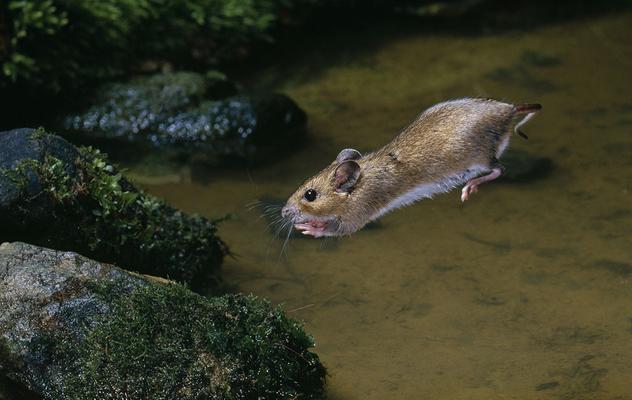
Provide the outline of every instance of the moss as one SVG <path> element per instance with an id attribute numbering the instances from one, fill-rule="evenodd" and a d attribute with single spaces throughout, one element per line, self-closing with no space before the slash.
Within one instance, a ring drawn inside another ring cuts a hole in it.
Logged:
<path id="1" fill-rule="evenodd" d="M 34 216 L 29 211 L 28 203 L 38 201 L 44 196 L 53 205 L 45 213 L 46 221 L 31 221 L 25 224 L 27 232 L 11 231 L 5 240 L 24 240 L 58 249 L 72 249 L 100 260 L 127 266 L 136 266 L 140 272 L 163 276 L 187 282 L 206 283 L 211 273 L 217 269 L 227 251 L 226 246 L 216 236 L 216 226 L 214 222 L 199 216 L 190 216 L 172 208 L 154 197 L 139 191 L 123 178 L 98 150 L 83 147 L 79 149 L 80 153 L 74 164 L 75 175 L 71 175 L 67 163 L 48 153 L 41 160 L 23 159 L 12 168 L 0 171 L 23 191 L 23 204 L 14 208 L 14 219 L 23 220 Z M 34 175 L 42 190 L 34 196 L 27 196 L 26 191 Z"/>
<path id="2" fill-rule="evenodd" d="M 30 140 L 40 140 L 44 138 L 47 134 L 46 130 L 42 127 L 39 127 L 28 134 Z"/>
<path id="3" fill-rule="evenodd" d="M 325 372 L 316 355 L 307 350 L 313 346 L 312 339 L 305 333 L 299 323 L 284 316 L 281 310 L 251 296 L 247 297 L 234 295 L 208 299 L 195 294 L 178 285 L 149 285 L 136 288 L 129 296 L 117 296 L 110 307 L 110 311 L 85 329 L 85 340 L 78 344 L 63 337 L 54 344 L 56 357 L 65 357 L 60 364 L 65 366 L 61 385 L 46 393 L 46 397 L 65 400 L 90 398 L 109 399 L 125 398 L 130 399 L 278 399 L 315 398 L 322 395 Z M 106 289 L 100 292 L 105 301 L 113 301 Z"/>
<path id="4" fill-rule="evenodd" d="M 42 163 L 32 162 L 24 162 L 30 164 L 32 168 L 36 168 L 38 172 L 40 180 L 48 184 L 43 189 L 58 203 L 62 203 L 75 196 L 75 189 L 73 185 L 71 177 L 66 173 L 64 163 L 60 159 L 47 155 L 44 159 Z"/>

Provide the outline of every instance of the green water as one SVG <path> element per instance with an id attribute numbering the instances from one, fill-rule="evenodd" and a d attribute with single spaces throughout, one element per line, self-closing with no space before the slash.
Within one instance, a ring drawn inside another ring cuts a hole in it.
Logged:
<path id="1" fill-rule="evenodd" d="M 632 399 L 632 14 L 621 14 L 492 35 L 374 34 L 362 37 L 363 49 L 343 45 L 359 39 L 357 34 L 337 37 L 330 55 L 327 41 L 305 51 L 290 66 L 264 69 L 250 83 L 286 92 L 300 103 L 309 114 L 309 145 L 275 164 L 251 170 L 209 171 L 193 175 L 186 168 L 155 181 L 137 179 L 149 191 L 186 210 L 212 216 L 234 214 L 233 220 L 223 223 L 219 232 L 238 255 L 225 263 L 224 278 L 238 290 L 269 298 L 305 323 L 317 342 L 316 350 L 329 371 L 328 391 L 330 399 Z M 259 210 L 248 211 L 247 204 L 262 197 L 286 198 L 303 180 L 331 161 L 342 147 L 354 147 L 364 151 L 382 146 L 423 109 L 439 101 L 460 96 L 486 96 L 517 102 L 541 102 L 545 109 L 524 128 L 531 140 L 513 139 L 512 147 L 551 158 L 556 166 L 549 176 L 523 184 L 495 183 L 484 186 L 466 205 L 460 205 L 458 190 L 386 215 L 377 226 L 339 240 L 291 239 L 284 256 L 279 257 L 283 240 L 273 238 Z"/>

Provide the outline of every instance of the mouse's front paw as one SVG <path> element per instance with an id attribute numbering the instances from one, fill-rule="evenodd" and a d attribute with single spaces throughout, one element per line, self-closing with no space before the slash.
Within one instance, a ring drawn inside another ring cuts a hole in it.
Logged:
<path id="1" fill-rule="evenodd" d="M 294 227 L 298 230 L 304 235 L 312 236 L 317 238 L 320 237 L 325 236 L 325 231 L 324 227 L 316 227 L 311 224 L 307 223 L 304 223 L 300 224 L 295 224 Z"/>

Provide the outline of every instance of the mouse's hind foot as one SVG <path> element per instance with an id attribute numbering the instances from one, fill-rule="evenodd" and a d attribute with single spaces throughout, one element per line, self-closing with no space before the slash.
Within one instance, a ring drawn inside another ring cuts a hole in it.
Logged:
<path id="1" fill-rule="evenodd" d="M 464 202 L 469 199 L 469 196 L 477 192 L 480 185 L 484 183 L 492 181 L 496 179 L 501 175 L 502 171 L 501 167 L 495 167 L 489 174 L 485 175 L 469 180 L 463 188 L 461 195 L 461 201 Z"/>

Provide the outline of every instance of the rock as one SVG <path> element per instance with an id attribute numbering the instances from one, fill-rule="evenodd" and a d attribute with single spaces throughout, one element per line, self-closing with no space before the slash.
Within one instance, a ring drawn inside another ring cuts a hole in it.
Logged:
<path id="1" fill-rule="evenodd" d="M 509 150 L 502 157 L 500 161 L 504 168 L 501 180 L 507 182 L 526 182 L 543 177 L 549 174 L 553 168 L 552 160 L 546 157 L 535 156 L 523 151 L 517 150 Z"/>
<path id="2" fill-rule="evenodd" d="M 38 400 L 42 398 L 18 383 L 11 381 L 5 377 L 2 376 L 2 371 L 0 368 L 0 400 Z M 2 363 L 0 360 L 0 366 Z"/>
<path id="3" fill-rule="evenodd" d="M 19 166 L 26 163 L 37 164 L 42 164 L 47 156 L 60 161 L 57 172 L 66 176 L 77 176 L 75 161 L 79 156 L 79 150 L 61 138 L 28 128 L 0 132 L 0 232 L 5 230 L 11 225 L 19 230 L 27 228 L 29 224 L 28 219 L 39 220 L 46 218 L 47 213 L 54 205 L 52 198 L 40 195 L 44 189 L 34 170 L 27 168 L 18 171 Z M 25 210 L 20 208 L 20 203 L 25 199 L 29 199 L 28 218 L 23 220 L 21 217 Z M 6 218 L 10 213 L 15 218 Z"/>
<path id="4" fill-rule="evenodd" d="M 60 250 L 73 250 L 105 262 L 134 266 L 140 272 L 163 276 L 197 285 L 208 284 L 209 277 L 219 269 L 227 248 L 217 236 L 215 222 L 202 217 L 188 215 L 167 205 L 163 202 L 138 190 L 117 172 L 108 162 L 106 156 L 91 148 L 77 148 L 58 136 L 48 134 L 42 130 L 19 129 L 0 133 L 0 241 L 23 241 Z"/>
<path id="5" fill-rule="evenodd" d="M 93 103 L 85 111 L 63 118 L 62 129 L 70 140 L 107 142 L 126 145 L 137 145 L 145 149 L 158 147 L 215 163 L 234 158 L 260 162 L 269 156 L 272 149 L 277 156 L 280 149 L 295 146 L 303 136 L 307 116 L 289 97 L 279 94 L 223 97 L 236 94 L 216 73 L 205 76 L 193 73 L 178 72 L 161 74 L 136 79 L 126 83 L 109 84 L 99 90 Z"/>
<path id="6" fill-rule="evenodd" d="M 5 243 L 0 246 L 0 356 L 0 374 L 47 399 L 63 400 L 96 399 L 164 400 L 171 399 L 310 399 L 322 396 L 325 372 L 316 355 L 310 352 L 313 342 L 300 325 L 266 302 L 251 296 L 231 295 L 207 299 L 173 283 L 156 283 L 113 266 L 96 262 L 71 252 L 60 252 L 22 243 Z"/>
<path id="7" fill-rule="evenodd" d="M 206 99 L 214 99 L 216 100 L 225 98 L 236 95 L 238 91 L 237 85 L 226 77 L 226 75 L 219 71 L 215 70 L 210 70 L 204 76 L 205 80 L 204 84 L 206 88 L 205 95 Z M 176 72 L 169 74 L 162 74 L 163 77 L 176 76 L 183 74 L 187 74 L 191 75 L 191 73 L 181 72 Z"/>

